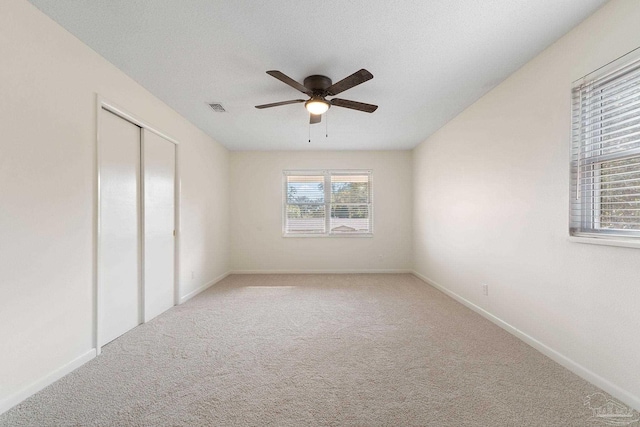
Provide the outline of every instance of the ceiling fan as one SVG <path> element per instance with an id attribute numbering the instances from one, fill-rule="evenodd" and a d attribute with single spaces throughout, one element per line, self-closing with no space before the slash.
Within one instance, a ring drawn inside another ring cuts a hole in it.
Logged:
<path id="1" fill-rule="evenodd" d="M 322 75 L 312 75 L 304 79 L 303 85 L 279 71 L 275 70 L 265 72 L 297 90 L 309 96 L 309 100 L 299 99 L 266 104 L 256 106 L 255 108 L 261 109 L 297 103 L 305 103 L 305 108 L 310 112 L 310 124 L 320 123 L 322 115 L 332 106 L 347 108 L 369 113 L 373 113 L 378 107 L 377 105 L 368 104 L 354 101 L 336 98 L 327 101 L 326 96 L 334 96 L 340 93 L 372 79 L 373 75 L 365 69 L 362 69 L 336 83 L 332 83 L 331 79 Z"/>

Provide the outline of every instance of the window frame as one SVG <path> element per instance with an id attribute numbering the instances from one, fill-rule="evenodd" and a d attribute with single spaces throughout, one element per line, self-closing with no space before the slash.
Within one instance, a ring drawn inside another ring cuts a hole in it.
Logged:
<path id="1" fill-rule="evenodd" d="M 598 87 L 586 99 L 595 103 L 594 114 L 585 122 L 580 121 L 583 110 L 581 106 L 576 119 L 576 97 L 582 105 L 583 99 L 583 89 L 595 84 L 600 84 L 608 78 L 612 81 L 623 79 L 627 74 L 618 74 L 629 68 L 628 72 L 637 72 L 640 68 L 640 47 L 585 76 L 573 82 L 571 91 L 572 125 L 570 179 L 571 184 L 569 210 L 569 240 L 574 242 L 640 248 L 640 230 L 600 228 L 600 218 L 603 211 L 600 193 L 606 183 L 601 178 L 600 170 L 604 164 L 636 158 L 640 161 L 640 147 L 607 154 L 605 150 L 610 150 L 611 146 L 599 145 L 607 140 L 598 139 L 599 133 L 598 123 L 602 123 L 603 117 L 608 113 L 602 109 L 606 99 L 596 93 L 608 88 Z M 610 166 L 603 169 L 609 171 L 625 166 Z M 626 120 L 640 119 L 640 112 Z M 582 138 L 585 133 L 593 135 L 583 142 Z M 599 95 L 602 102 L 598 102 Z M 585 172 L 585 167 L 590 170 Z"/>
<path id="2" fill-rule="evenodd" d="M 321 238 L 371 238 L 374 234 L 374 211 L 373 188 L 373 170 L 369 169 L 310 169 L 308 170 L 283 170 L 282 199 L 282 236 L 288 238 L 304 237 Z M 331 210 L 332 202 L 331 198 L 332 192 L 331 177 L 338 175 L 368 175 L 369 195 L 368 211 L 369 215 L 369 230 L 366 232 L 331 232 Z M 287 206 L 291 204 L 288 202 L 288 176 L 322 176 L 324 179 L 324 189 L 325 231 L 321 233 L 295 233 L 287 232 Z"/>

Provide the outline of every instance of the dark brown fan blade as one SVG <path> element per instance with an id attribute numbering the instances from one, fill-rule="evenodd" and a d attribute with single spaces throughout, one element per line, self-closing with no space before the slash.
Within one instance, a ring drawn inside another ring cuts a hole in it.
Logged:
<path id="1" fill-rule="evenodd" d="M 310 124 L 316 124 L 321 122 L 322 115 L 318 115 L 310 114 Z"/>
<path id="2" fill-rule="evenodd" d="M 365 69 L 362 69 L 358 71 L 327 88 L 327 93 L 332 96 L 340 93 L 367 81 L 373 78 L 373 76 L 370 72 Z"/>
<path id="3" fill-rule="evenodd" d="M 268 108 L 285 105 L 305 102 L 305 100 L 299 99 L 295 100 L 292 100 L 279 102 L 255 106 L 255 108 L 260 109 Z"/>
<path id="4" fill-rule="evenodd" d="M 373 113 L 379 107 L 376 105 L 369 104 L 343 99 L 335 98 L 330 101 L 332 105 L 340 107 L 352 109 L 369 113 Z"/>
<path id="5" fill-rule="evenodd" d="M 301 84 L 279 71 L 275 70 L 271 70 L 266 72 L 268 74 L 272 76 L 290 86 L 297 90 L 310 96 L 312 95 L 312 91 L 311 91 Z"/>

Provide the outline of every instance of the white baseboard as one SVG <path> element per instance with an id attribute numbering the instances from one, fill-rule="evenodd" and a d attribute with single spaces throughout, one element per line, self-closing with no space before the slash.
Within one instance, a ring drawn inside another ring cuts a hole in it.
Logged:
<path id="1" fill-rule="evenodd" d="M 24 400 L 53 383 L 64 376 L 70 373 L 84 364 L 96 357 L 96 349 L 92 349 L 79 356 L 70 362 L 62 366 L 33 383 L 9 397 L 1 401 L 0 402 L 0 414 L 4 413 Z"/>
<path id="2" fill-rule="evenodd" d="M 358 269 L 356 270 L 232 270 L 229 274 L 303 274 L 411 274 L 414 272 L 409 269 Z"/>
<path id="3" fill-rule="evenodd" d="M 640 398 L 609 381 L 534 338 L 461 296 L 415 271 L 412 271 L 412 274 L 423 281 L 427 284 L 437 289 L 469 308 L 476 312 L 526 343 L 551 359 L 584 379 L 600 388 L 621 401 L 637 410 L 640 410 Z"/>
<path id="4" fill-rule="evenodd" d="M 198 288 L 179 298 L 179 304 L 182 304 L 212 286 L 225 278 L 232 273 L 231 272 L 227 272 L 223 274 L 206 283 Z"/>

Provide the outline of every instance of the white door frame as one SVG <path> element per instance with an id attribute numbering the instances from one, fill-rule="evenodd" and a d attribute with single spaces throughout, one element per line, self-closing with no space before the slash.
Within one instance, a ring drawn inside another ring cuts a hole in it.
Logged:
<path id="1" fill-rule="evenodd" d="M 178 305 L 180 292 L 179 285 L 179 255 L 180 233 L 180 204 L 179 149 L 180 145 L 178 141 L 155 128 L 139 118 L 97 94 L 96 101 L 96 119 L 95 174 L 94 195 L 94 229 L 93 280 L 94 296 L 93 319 L 94 345 L 98 356 L 101 352 L 101 342 L 100 320 L 102 296 L 102 285 L 99 279 L 100 241 L 100 208 L 101 204 L 100 195 L 100 145 L 101 113 L 104 109 L 137 126 L 152 132 L 176 145 L 175 156 L 175 200 L 174 227 L 175 231 L 174 246 L 174 305 Z M 139 302 L 140 308 L 141 323 L 144 322 L 144 286 L 143 276 L 141 275 L 140 291 L 142 297 Z M 139 250 L 144 251 L 144 225 L 140 224 L 138 237 L 141 244 Z M 144 164 L 141 157 L 140 173 L 141 177 L 141 195 L 143 190 Z M 140 215 L 144 215 L 144 197 L 140 198 L 141 210 Z M 144 260 L 141 255 L 139 268 L 144 272 Z M 141 149 L 143 143 L 141 135 Z M 138 220 L 143 222 L 142 217 Z"/>

